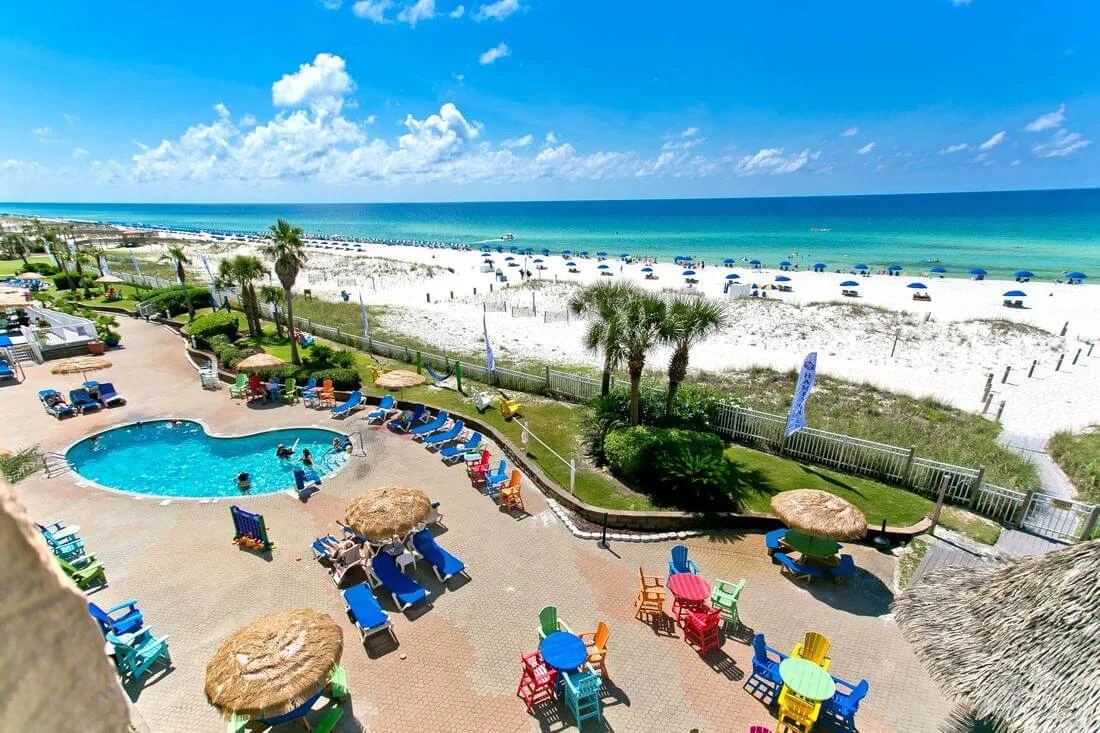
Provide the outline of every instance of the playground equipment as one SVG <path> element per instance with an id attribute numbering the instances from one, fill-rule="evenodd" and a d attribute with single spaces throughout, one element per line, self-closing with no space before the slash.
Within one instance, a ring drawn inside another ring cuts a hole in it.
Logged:
<path id="1" fill-rule="evenodd" d="M 268 537 L 267 530 L 263 516 L 259 514 L 248 512 L 233 504 L 231 508 L 231 515 L 233 519 L 235 535 L 232 542 L 240 547 L 259 552 L 270 552 L 275 546 Z"/>

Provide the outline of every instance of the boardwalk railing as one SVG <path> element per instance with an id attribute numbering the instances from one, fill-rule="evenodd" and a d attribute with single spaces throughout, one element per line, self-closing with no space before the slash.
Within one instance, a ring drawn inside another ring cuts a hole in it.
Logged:
<path id="1" fill-rule="evenodd" d="M 916 455 L 915 447 L 904 448 L 807 427 L 784 439 L 786 417 L 729 404 L 719 404 L 712 430 L 731 441 L 756 446 L 785 456 L 902 486 L 935 500 L 944 477 L 948 479 L 945 500 L 1002 523 L 1017 525 L 1061 539 L 1085 539 L 1100 528 L 1100 507 L 1076 502 L 1065 502 L 1037 491 L 1024 492 L 983 482 L 984 469 L 943 463 Z M 600 379 L 546 368 L 541 376 L 498 366 L 491 375 L 483 365 L 420 350 L 421 360 L 436 369 L 444 369 L 458 361 L 465 378 L 501 388 L 547 395 L 585 404 L 602 393 Z M 369 338 L 295 316 L 296 327 L 379 356 L 414 363 L 418 350 Z M 176 284 L 160 278 L 136 275 L 123 271 L 118 276 L 153 287 Z M 231 303 L 240 304 L 236 290 L 217 290 L 218 302 L 228 297 Z M 487 310 L 508 310 L 507 303 L 485 303 Z M 267 319 L 274 319 L 272 306 L 260 305 Z"/>

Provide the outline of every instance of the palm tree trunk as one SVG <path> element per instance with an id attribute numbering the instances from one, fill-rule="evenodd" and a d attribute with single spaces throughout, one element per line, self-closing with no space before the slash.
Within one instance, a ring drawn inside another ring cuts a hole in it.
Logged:
<path id="1" fill-rule="evenodd" d="M 54 248 L 55 257 L 64 269 L 66 276 L 66 280 L 69 286 L 69 290 L 75 293 L 77 288 L 76 282 L 73 277 L 72 270 L 69 266 L 67 260 L 62 253 L 60 247 Z"/>
<path id="2" fill-rule="evenodd" d="M 633 367 L 629 369 L 630 375 L 630 422 L 631 426 L 638 426 L 640 423 L 640 385 L 642 374 L 640 369 L 635 370 Z"/>
<path id="3" fill-rule="evenodd" d="M 605 397 L 609 394 L 612 371 L 612 359 L 610 353 L 606 353 L 601 379 L 601 396 Z"/>
<path id="4" fill-rule="evenodd" d="M 194 307 L 192 300 L 191 291 L 186 282 L 186 273 L 183 267 L 182 261 L 177 261 L 177 276 L 183 289 L 184 296 L 188 311 L 189 317 L 189 321 L 193 321 L 195 317 Z"/>
<path id="5" fill-rule="evenodd" d="M 668 371 L 668 388 L 665 413 L 666 422 L 671 419 L 674 410 L 676 393 L 680 385 L 685 380 L 689 355 L 688 347 L 683 344 L 678 344 L 675 349 L 671 358 Z"/>
<path id="6" fill-rule="evenodd" d="M 82 286 L 84 299 L 88 299 L 91 297 L 89 288 L 83 274 L 83 269 L 80 261 L 79 252 L 74 253 L 73 260 L 75 267 L 79 284 Z"/>
<path id="7" fill-rule="evenodd" d="M 284 285 L 286 300 L 286 313 L 288 328 L 288 333 L 293 334 L 293 322 L 292 299 L 291 288 Z M 297 349 L 297 344 L 294 338 L 289 338 L 291 350 L 291 360 L 294 365 L 299 365 L 300 361 Z"/>

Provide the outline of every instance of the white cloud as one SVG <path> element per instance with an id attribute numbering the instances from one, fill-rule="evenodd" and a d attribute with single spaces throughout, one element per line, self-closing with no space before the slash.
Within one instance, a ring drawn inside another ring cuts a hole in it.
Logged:
<path id="1" fill-rule="evenodd" d="M 354 83 L 346 70 L 346 63 L 341 57 L 326 53 L 318 53 L 313 62 L 302 64 L 297 72 L 285 75 L 272 85 L 273 104 L 282 107 L 298 107 L 309 106 L 318 109 L 326 109 L 333 112 L 339 111 L 345 96 L 354 89 Z"/>
<path id="2" fill-rule="evenodd" d="M 1041 115 L 1033 121 L 1027 125 L 1024 129 L 1030 132 L 1038 132 L 1058 127 L 1065 121 L 1065 105 L 1063 102 L 1056 111 Z"/>
<path id="3" fill-rule="evenodd" d="M 0 162 L 0 172 L 5 180 L 12 180 L 20 182 L 28 182 L 36 180 L 40 178 L 44 171 L 43 167 L 36 161 L 28 161 L 13 159 L 7 159 Z"/>
<path id="4" fill-rule="evenodd" d="M 970 146 L 966 143 L 960 143 L 951 145 L 939 151 L 939 155 L 946 155 L 967 150 Z"/>
<path id="5" fill-rule="evenodd" d="M 369 114 L 365 119 L 365 124 L 370 125 L 374 124 L 377 119 L 377 115 L 373 114 Z"/>
<path id="6" fill-rule="evenodd" d="M 1065 157 L 1092 144 L 1091 140 L 1085 139 L 1083 135 L 1063 129 L 1059 129 L 1053 135 L 1048 142 L 1037 144 L 1032 148 L 1034 154 L 1043 158 Z"/>
<path id="7" fill-rule="evenodd" d="M 509 56 L 511 52 L 508 46 L 502 42 L 497 46 L 486 51 L 478 57 L 480 65 L 488 65 L 493 63 L 497 60 Z"/>
<path id="8" fill-rule="evenodd" d="M 510 149 L 528 147 L 533 141 L 533 134 L 527 134 L 520 137 L 503 140 L 500 144 L 502 148 Z"/>
<path id="9" fill-rule="evenodd" d="M 1004 131 L 1000 131 L 991 136 L 990 138 L 977 147 L 982 151 L 988 151 L 995 147 L 1004 140 L 1006 132 Z"/>
<path id="10" fill-rule="evenodd" d="M 873 141 L 863 146 L 857 150 L 856 149 L 856 154 L 861 155 L 865 155 L 871 152 L 876 147 L 877 143 Z"/>
<path id="11" fill-rule="evenodd" d="M 241 117 L 240 122 L 241 127 L 253 127 L 257 125 L 257 120 L 255 116 L 249 113 L 247 113 Z"/>
<path id="12" fill-rule="evenodd" d="M 844 137 L 851 137 L 857 135 L 859 132 L 859 126 L 851 126 L 843 131 L 841 134 Z"/>
<path id="13" fill-rule="evenodd" d="M 689 127 L 680 133 L 680 137 L 691 137 L 697 135 L 699 131 L 699 127 Z"/>
<path id="14" fill-rule="evenodd" d="M 662 146 L 661 150 L 676 150 L 685 151 L 700 146 L 706 142 L 706 138 L 696 137 L 690 137 L 686 139 L 673 140 L 666 141 Z"/>
<path id="15" fill-rule="evenodd" d="M 478 21 L 483 21 L 489 19 L 493 19 L 501 21 L 519 10 L 520 8 L 519 0 L 495 0 L 497 1 L 481 5 L 472 17 Z"/>
<path id="16" fill-rule="evenodd" d="M 407 23 L 414 29 L 419 21 L 435 18 L 435 10 L 435 0 L 416 0 L 415 4 L 407 5 L 397 14 L 397 21 Z"/>
<path id="17" fill-rule="evenodd" d="M 393 6 L 392 0 L 359 0 L 353 4 L 353 12 L 357 17 L 369 20 L 377 24 L 385 24 L 394 22 L 385 17 L 385 12 Z"/>
<path id="18" fill-rule="evenodd" d="M 465 76 L 464 74 L 456 73 L 452 73 L 452 77 L 461 85 L 464 82 Z"/>
<path id="19" fill-rule="evenodd" d="M 1020 159 L 1015 159 L 1009 164 L 1012 168 L 1013 167 L 1019 166 L 1021 162 Z"/>
<path id="20" fill-rule="evenodd" d="M 338 10 L 342 5 L 342 0 L 318 0 L 322 7 L 328 10 Z"/>
<path id="21" fill-rule="evenodd" d="M 448 17 L 453 19 L 457 19 L 462 17 L 465 13 L 465 9 L 464 5 L 459 4 L 455 9 L 448 13 Z"/>
<path id="22" fill-rule="evenodd" d="M 738 175 L 747 176 L 759 173 L 783 174 L 796 172 L 820 157 L 820 151 L 811 151 L 807 148 L 800 152 L 784 156 L 782 148 L 764 148 L 752 155 L 747 155 L 737 160 L 734 170 Z"/>
<path id="23" fill-rule="evenodd" d="M 75 147 L 72 151 L 72 157 L 75 159 L 80 159 L 85 157 L 88 155 L 88 151 L 86 149 L 79 147 Z"/>
<path id="24" fill-rule="evenodd" d="M 546 134 L 545 138 L 545 142 L 549 144 L 557 144 L 557 138 L 554 132 L 551 131 Z"/>
<path id="25" fill-rule="evenodd" d="M 972 162 L 976 162 L 980 163 L 988 161 L 988 153 L 984 152 L 980 152 L 972 158 Z"/>
<path id="26" fill-rule="evenodd" d="M 80 120 L 78 116 L 66 113 L 62 115 L 68 125 L 73 125 Z"/>
<path id="27" fill-rule="evenodd" d="M 54 142 L 54 132 L 50 126 L 39 126 L 41 127 L 32 128 L 30 132 L 33 136 L 37 137 L 39 142 L 45 144 Z"/>

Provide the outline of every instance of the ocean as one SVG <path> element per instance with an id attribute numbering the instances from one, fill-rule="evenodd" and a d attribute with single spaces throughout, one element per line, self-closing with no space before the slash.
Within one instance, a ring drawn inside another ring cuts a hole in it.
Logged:
<path id="1" fill-rule="evenodd" d="M 186 229 L 259 232 L 280 216 L 316 235 L 470 244 L 497 243 L 506 232 L 515 234 L 508 246 L 609 252 L 613 256 L 623 252 L 666 260 L 678 255 L 692 255 L 697 263 L 721 264 L 724 259 L 757 259 L 772 267 L 785 258 L 804 267 L 822 261 L 830 268 L 846 270 L 861 262 L 876 270 L 896 263 L 913 274 L 937 265 L 947 268 L 949 276 L 967 276 L 968 269 L 981 266 L 993 277 L 1007 277 L 1024 268 L 1043 278 L 1054 278 L 1074 270 L 1100 277 L 1100 189 L 821 197 L 409 204 L 112 204 L 0 203 L 0 212 Z"/>

